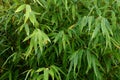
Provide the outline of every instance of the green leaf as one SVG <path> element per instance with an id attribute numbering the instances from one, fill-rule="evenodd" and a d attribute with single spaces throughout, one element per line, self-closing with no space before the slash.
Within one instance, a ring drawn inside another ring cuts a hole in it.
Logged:
<path id="1" fill-rule="evenodd" d="M 95 38 L 100 30 L 100 26 L 98 22 L 98 26 L 96 26 L 94 30 L 92 35 L 91 40 Z"/>
<path id="2" fill-rule="evenodd" d="M 22 41 L 24 42 L 28 40 L 34 36 L 36 34 L 34 33 L 31 34 Z"/>
<path id="3" fill-rule="evenodd" d="M 26 5 L 26 12 L 24 16 L 25 16 L 24 24 L 25 23 L 26 23 L 28 19 L 30 16 L 31 10 L 32 12 L 30 5 Z"/>
<path id="4" fill-rule="evenodd" d="M 37 3 L 43 7 L 44 7 L 42 3 L 38 0 L 35 0 Z"/>
<path id="5" fill-rule="evenodd" d="M 61 80 L 61 76 L 60 73 L 61 71 L 64 75 L 64 73 L 61 69 L 56 66 L 52 65 L 51 68 L 52 69 L 54 70 L 55 76 L 57 79 Z M 60 71 L 60 72 L 59 73 L 59 71 Z"/>
<path id="6" fill-rule="evenodd" d="M 92 63 L 92 59 L 91 54 L 89 50 L 86 51 L 87 56 L 87 60 L 88 64 L 86 72 L 87 74 L 88 72 L 91 68 Z"/>
<path id="7" fill-rule="evenodd" d="M 10 70 L 9 73 L 9 80 L 12 80 L 12 74 Z"/>
<path id="8" fill-rule="evenodd" d="M 70 56 L 70 59 L 69 59 L 71 63 L 70 62 L 69 73 L 71 70 L 73 65 L 74 75 L 76 71 L 76 68 L 78 68 L 78 70 L 79 70 L 81 66 L 81 62 L 83 53 L 83 51 L 84 50 L 80 49 L 76 51 Z"/>
<path id="9" fill-rule="evenodd" d="M 23 10 L 26 6 L 26 4 L 22 4 L 24 5 L 19 6 L 15 12 L 19 12 Z"/>
<path id="10" fill-rule="evenodd" d="M 80 31 L 82 32 L 83 28 L 86 26 L 87 22 L 87 16 L 84 16 L 81 21 L 82 22 L 78 23 L 80 27 Z"/>
<path id="11" fill-rule="evenodd" d="M 39 48 L 42 54 L 43 48 L 49 41 L 50 43 L 50 40 L 48 36 L 43 32 L 39 29 L 36 28 L 33 32 L 33 33 L 26 37 L 23 41 L 23 42 L 29 40 L 30 38 L 30 45 L 27 50 L 26 53 L 26 58 L 32 53 L 30 52 L 34 50 L 32 49 L 34 49 L 36 55 Z"/>
<path id="12" fill-rule="evenodd" d="M 107 19 L 105 19 L 106 28 L 108 29 L 110 35 L 113 36 L 113 34 L 111 26 Z"/>
<path id="13" fill-rule="evenodd" d="M 40 72 L 44 70 L 44 68 L 40 68 L 35 72 Z"/>
<path id="14" fill-rule="evenodd" d="M 112 19 L 111 17 L 112 26 L 114 26 L 113 30 L 114 29 L 116 29 L 117 20 L 116 15 L 114 11 L 112 11 Z"/>
<path id="15" fill-rule="evenodd" d="M 55 35 L 54 43 L 55 43 L 60 39 L 61 39 L 64 32 L 62 31 L 58 31 L 60 32 Z"/>
<path id="16" fill-rule="evenodd" d="M 51 68 L 49 71 L 50 76 L 51 74 L 52 80 L 54 80 L 54 72 Z"/>
<path id="17" fill-rule="evenodd" d="M 9 71 L 8 71 L 4 73 L 0 78 L 2 80 L 6 79 L 9 74 Z"/>
<path id="18" fill-rule="evenodd" d="M 99 64 L 96 57 L 93 55 L 92 56 L 92 63 L 93 69 L 97 78 L 100 79 L 101 79 L 101 77 L 100 73 L 98 69 L 98 65 L 96 64 Z"/>
<path id="19" fill-rule="evenodd" d="M 35 14 L 32 12 L 30 12 L 30 14 L 29 18 L 33 25 L 35 24 L 36 20 Z"/>
<path id="20" fill-rule="evenodd" d="M 65 2 L 63 2 L 65 6 L 66 10 L 68 10 L 68 0 L 62 0 Z"/>
<path id="21" fill-rule="evenodd" d="M 30 33 L 30 32 L 28 24 L 25 24 L 25 30 L 28 37 Z"/>
<path id="22" fill-rule="evenodd" d="M 32 70 L 31 68 L 30 71 L 29 69 L 26 75 L 25 80 L 27 80 L 27 79 L 29 75 Z"/>
<path id="23" fill-rule="evenodd" d="M 50 69 L 46 68 L 44 70 L 44 76 L 43 80 L 49 80 L 49 70 Z"/>
<path id="24" fill-rule="evenodd" d="M 90 31 L 93 25 L 92 24 L 94 17 L 93 16 L 89 16 L 88 19 L 88 23 L 89 31 Z"/>
<path id="25" fill-rule="evenodd" d="M 101 27 L 103 35 L 104 37 L 104 35 L 108 36 L 109 34 L 109 33 L 106 27 L 105 20 L 106 22 L 105 18 L 102 18 L 101 23 Z"/>
<path id="26" fill-rule="evenodd" d="M 74 21 L 75 19 L 76 11 L 75 6 L 76 5 L 72 5 L 72 17 Z"/>
<path id="27" fill-rule="evenodd" d="M 25 25 L 26 24 L 22 24 L 19 28 L 18 34 L 19 33 L 20 33 L 24 27 Z"/>
<path id="28" fill-rule="evenodd" d="M 5 65 L 6 65 L 8 61 L 9 60 L 17 53 L 14 53 L 8 57 L 2 66 L 3 69 Z"/>

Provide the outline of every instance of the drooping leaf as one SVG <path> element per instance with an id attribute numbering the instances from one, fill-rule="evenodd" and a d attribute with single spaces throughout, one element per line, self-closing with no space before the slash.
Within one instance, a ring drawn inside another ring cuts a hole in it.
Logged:
<path id="1" fill-rule="evenodd" d="M 43 80 L 49 80 L 49 69 L 47 68 L 45 69 L 44 70 L 44 76 Z"/>
<path id="2" fill-rule="evenodd" d="M 22 4 L 24 5 L 19 6 L 15 12 L 19 12 L 23 10 L 24 8 L 25 10 L 26 4 Z"/>

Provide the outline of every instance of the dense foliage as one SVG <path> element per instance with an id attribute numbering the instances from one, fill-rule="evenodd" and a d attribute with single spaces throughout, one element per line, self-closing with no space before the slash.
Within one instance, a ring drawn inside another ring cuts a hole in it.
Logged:
<path id="1" fill-rule="evenodd" d="M 0 0 L 0 80 L 120 80 L 120 22 L 120 0 Z"/>

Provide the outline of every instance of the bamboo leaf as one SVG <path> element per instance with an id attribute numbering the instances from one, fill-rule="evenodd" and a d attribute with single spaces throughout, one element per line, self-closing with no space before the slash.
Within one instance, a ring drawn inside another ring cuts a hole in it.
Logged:
<path id="1" fill-rule="evenodd" d="M 12 74 L 10 70 L 9 75 L 9 80 L 12 80 Z"/>
<path id="2" fill-rule="evenodd" d="M 45 69 L 44 70 L 44 76 L 43 80 L 48 80 L 49 78 L 49 69 L 47 68 Z"/>
<path id="3" fill-rule="evenodd" d="M 92 64 L 96 77 L 98 77 L 98 79 L 101 79 L 101 76 L 99 71 L 98 68 L 97 64 L 99 64 L 95 56 L 93 54 L 92 57 Z"/>
<path id="4" fill-rule="evenodd" d="M 27 35 L 29 36 L 30 32 L 28 25 L 29 24 L 25 24 L 25 30 Z"/>
<path id="5" fill-rule="evenodd" d="M 93 16 L 89 16 L 88 18 L 88 22 L 89 32 L 91 30 L 92 24 L 94 17 Z"/>
<path id="6" fill-rule="evenodd" d="M 30 12 L 30 17 L 29 18 L 33 25 L 35 24 L 36 20 L 35 14 L 32 13 L 34 12 Z"/>
<path id="7" fill-rule="evenodd" d="M 44 7 L 42 3 L 38 0 L 35 0 L 37 3 L 43 7 Z"/>
<path id="8" fill-rule="evenodd" d="M 15 12 L 19 12 L 23 10 L 26 6 L 26 4 L 22 4 L 24 5 L 19 6 Z"/>
<path id="9" fill-rule="evenodd" d="M 27 79 L 29 75 L 32 70 L 31 68 L 30 71 L 29 69 L 26 75 L 25 80 L 27 80 Z"/>
<path id="10" fill-rule="evenodd" d="M 76 11 L 75 6 L 76 5 L 72 5 L 72 15 L 74 21 L 75 19 Z"/>
<path id="11" fill-rule="evenodd" d="M 52 80 L 54 80 L 54 72 L 51 68 L 49 71 L 50 76 L 51 74 Z"/>
<path id="12" fill-rule="evenodd" d="M 36 72 L 40 72 L 44 70 L 44 68 L 38 68 L 40 69 L 36 70 Z"/>
<path id="13" fill-rule="evenodd" d="M 63 2 L 65 5 L 66 10 L 68 10 L 68 0 L 63 0 Z"/>
<path id="14" fill-rule="evenodd" d="M 91 70 L 92 61 L 91 52 L 90 54 L 89 50 L 86 51 L 87 57 L 88 66 L 86 72 L 87 74 L 90 68 Z"/>
<path id="15" fill-rule="evenodd" d="M 91 40 L 95 38 L 100 30 L 100 26 L 98 22 L 98 26 L 96 26 L 92 35 Z"/>
<path id="16" fill-rule="evenodd" d="M 88 17 L 84 16 L 81 21 L 81 22 L 77 24 L 81 24 L 78 26 L 80 26 L 80 30 L 81 32 L 86 25 L 87 23 L 87 18 Z"/>
<path id="17" fill-rule="evenodd" d="M 104 37 L 104 35 L 108 36 L 109 34 L 108 30 L 107 30 L 105 22 L 105 18 L 102 18 L 101 23 L 101 27 L 103 35 Z"/>
<path id="18" fill-rule="evenodd" d="M 32 12 L 30 5 L 26 5 L 26 10 L 24 23 L 26 23 L 28 19 L 30 16 L 31 10 Z"/>

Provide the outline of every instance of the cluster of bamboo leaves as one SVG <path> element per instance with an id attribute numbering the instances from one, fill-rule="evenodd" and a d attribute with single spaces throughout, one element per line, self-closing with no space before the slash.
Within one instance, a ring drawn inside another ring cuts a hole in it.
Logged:
<path id="1" fill-rule="evenodd" d="M 120 0 L 0 0 L 0 80 L 120 80 L 120 22 Z"/>

